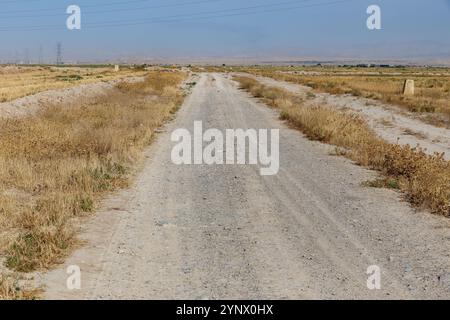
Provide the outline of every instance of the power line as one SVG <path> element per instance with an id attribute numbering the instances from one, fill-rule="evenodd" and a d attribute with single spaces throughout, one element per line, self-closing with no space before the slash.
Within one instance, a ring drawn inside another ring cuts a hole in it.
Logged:
<path id="1" fill-rule="evenodd" d="M 152 0 L 132 0 L 128 1 L 112 2 L 100 4 L 89 4 L 79 5 L 85 8 L 98 8 L 116 6 L 133 4 L 140 3 L 144 3 L 154 1 Z M 25 13 L 46 12 L 60 12 L 62 8 L 40 8 L 42 9 L 37 9 L 17 10 L 13 10 L 1 12 L 0 15 L 6 14 L 17 13 Z M 208 2 L 212 2 L 216 0 L 211 0 Z M 34 0 L 28 0 L 31 1 L 36 1 Z M 176 2 L 175 5 L 177 4 Z"/>
<path id="2" fill-rule="evenodd" d="M 262 10 L 250 12 L 229 14 L 216 15 L 208 16 L 192 17 L 193 15 L 197 15 L 199 14 L 182 15 L 163 17 L 156 18 L 153 20 L 144 20 L 136 23 L 136 20 L 122 21 L 117 21 L 113 24 L 111 23 L 92 25 L 88 25 L 87 29 L 88 28 L 94 29 L 99 28 L 110 27 L 133 26 L 158 23 L 163 23 L 180 22 L 200 20 L 223 17 L 240 16 L 250 15 L 264 13 L 277 12 L 289 10 L 294 10 L 302 8 L 306 8 L 320 6 L 325 6 L 343 3 L 352 1 L 356 0 L 341 0 L 330 2 L 299 6 L 295 6 L 291 7 L 267 10 Z M 61 26 L 30 26 L 28 27 L 23 27 L 23 29 L 19 30 L 17 28 L 11 29 L 0 28 L 0 32 L 9 31 L 33 31 L 56 30 L 61 30 Z M 188 16 L 187 19 L 183 17 Z"/>
<path id="3" fill-rule="evenodd" d="M 300 3 L 314 1 L 316 0 L 290 0 L 292 1 L 287 1 L 269 4 L 263 5 L 259 5 L 244 7 L 239 8 L 223 9 L 211 11 L 209 11 L 191 14 L 194 15 L 212 14 L 231 11 L 243 10 L 247 10 L 261 8 L 278 6 L 292 4 L 296 3 Z M 173 17 L 177 17 L 181 15 L 174 15 L 176 16 L 171 16 Z"/>
<path id="4" fill-rule="evenodd" d="M 83 10 L 83 14 L 109 13 L 120 12 L 139 11 L 148 9 L 169 8 L 186 6 L 193 5 L 211 3 L 222 2 L 228 0 L 198 0 L 196 1 L 192 1 L 177 3 L 168 4 L 160 5 L 147 6 L 134 8 L 116 9 L 103 10 L 91 11 L 85 11 Z M 15 16 L 4 16 L 6 17 L 1 16 L 0 18 L 3 19 L 29 18 L 50 17 L 61 16 L 61 12 L 57 14 L 47 14 Z M 84 8 L 87 6 L 82 6 Z"/>
<path id="5" fill-rule="evenodd" d="M 341 0 L 329 2 L 298 6 L 294 6 L 282 8 L 274 8 L 266 10 L 261 10 L 229 14 L 219 14 L 225 12 L 256 9 L 258 8 L 271 7 L 295 2 L 295 3 L 312 1 L 314 0 L 305 0 L 301 1 L 290 1 L 276 4 L 256 6 L 239 8 L 227 9 L 205 12 L 189 14 L 185 14 L 161 17 L 157 17 L 152 19 L 138 20 L 128 20 L 112 21 L 101 24 L 84 25 L 84 29 L 89 28 L 115 27 L 124 26 L 129 26 L 149 24 L 157 23 L 176 22 L 187 21 L 199 19 L 207 19 L 221 17 L 239 16 L 263 13 L 277 12 L 319 6 L 324 6 L 348 2 L 356 0 Z M 8 28 L 0 28 L 0 32 L 5 31 L 29 31 L 52 30 L 61 30 L 60 26 L 49 26 L 31 26 L 15 27 L 14 29 Z M 218 13 L 218 15 L 209 15 Z M 203 15 L 208 15 L 210 16 L 200 16 Z M 199 15 L 199 17 L 194 17 Z"/>
<path id="6" fill-rule="evenodd" d="M 125 22 L 121 24 L 105 25 L 92 25 L 88 27 L 90 28 L 116 27 L 127 26 L 132 26 L 159 23 L 183 22 L 190 21 L 201 20 L 215 18 L 225 17 L 242 16 L 258 14 L 265 13 L 271 13 L 297 9 L 321 6 L 325 6 L 343 3 L 352 1 L 356 0 L 338 0 L 336 1 L 298 6 L 294 6 L 290 7 L 282 8 L 267 10 L 263 10 L 247 12 L 215 15 L 187 18 L 178 19 L 170 18 L 172 19 L 161 18 L 161 20 L 146 21 L 138 22 Z"/>
<path id="7" fill-rule="evenodd" d="M 0 1 L 0 5 L 11 3 L 18 4 L 16 3 L 20 1 L 17 0 L 10 0 L 6 1 Z M 21 1 L 26 3 L 30 2 L 33 2 L 42 1 L 40 0 L 23 0 Z"/>
<path id="8" fill-rule="evenodd" d="M 196 16 L 211 15 L 219 14 L 228 12 L 243 11 L 248 11 L 256 9 L 261 9 L 282 6 L 292 4 L 307 3 L 305 2 L 318 1 L 316 0 L 293 0 L 275 3 L 264 5 L 259 5 L 243 7 L 236 8 L 224 9 L 187 14 L 180 14 L 162 17 L 152 18 L 157 20 L 164 19 L 162 20 L 169 19 L 175 19 L 189 17 L 195 18 Z M 116 24 L 127 23 L 128 21 L 121 20 L 117 21 L 107 21 L 106 23 L 108 26 L 112 24 L 114 25 Z M 138 20 L 134 19 L 133 23 L 141 24 L 146 23 L 150 19 L 144 19 Z M 101 24 L 93 24 L 89 27 L 95 27 Z"/>
<path id="9" fill-rule="evenodd" d="M 315 1 L 316 0 L 297 0 L 293 1 L 287 1 L 279 3 L 275 3 L 263 5 L 258 5 L 254 6 L 244 7 L 228 9 L 223 9 L 211 11 L 202 12 L 189 14 L 175 15 L 164 17 L 162 18 L 171 18 L 182 17 L 187 15 L 189 16 L 196 15 L 213 14 L 232 11 L 253 9 L 267 7 L 271 7 L 288 4 L 304 2 Z M 40 27 L 47 28 L 52 28 L 55 26 L 25 26 L 22 28 L 42 28 Z M 118 21 L 108 21 L 108 24 L 113 23 L 121 23 L 125 20 L 122 20 Z M 1 26 L 0 29 L 4 29 Z M 211 0 L 209 1 L 213 1 L 215 0 Z M 145 21 L 148 20 L 147 18 Z M 122 10 L 117 10 L 120 11 Z M 137 20 L 132 20 L 135 21 Z"/>

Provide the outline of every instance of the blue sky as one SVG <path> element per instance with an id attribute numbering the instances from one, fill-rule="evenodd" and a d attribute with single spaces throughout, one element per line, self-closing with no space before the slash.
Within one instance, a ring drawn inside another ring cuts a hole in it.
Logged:
<path id="1" fill-rule="evenodd" d="M 251 57 L 264 59 L 293 57 L 386 59 L 393 58 L 450 60 L 450 0 L 244 0 L 83 0 L 0 0 L 0 60 L 23 58 L 37 61 L 41 46 L 44 60 L 54 61 L 56 42 L 62 42 L 65 60 L 109 59 L 121 57 L 173 58 L 224 57 Z M 82 30 L 70 31 L 65 28 L 66 8 L 72 4 L 80 5 L 82 12 Z M 366 28 L 366 9 L 371 4 L 380 5 L 382 12 L 382 30 L 370 31 Z"/>

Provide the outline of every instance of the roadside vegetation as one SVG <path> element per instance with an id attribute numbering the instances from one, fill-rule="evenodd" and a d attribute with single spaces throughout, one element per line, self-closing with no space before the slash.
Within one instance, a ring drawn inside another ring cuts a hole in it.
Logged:
<path id="1" fill-rule="evenodd" d="M 320 106 L 306 107 L 303 100 L 298 96 L 279 88 L 264 86 L 251 77 L 234 77 L 240 84 L 242 89 L 249 91 L 253 96 L 261 99 L 270 106 L 280 110 L 280 117 L 293 126 L 301 130 L 310 139 L 332 144 L 337 147 L 337 154 L 344 155 L 360 165 L 380 171 L 384 178 L 368 184 L 374 186 L 383 186 L 402 190 L 406 196 L 407 200 L 415 206 L 429 209 L 434 213 L 450 217 L 450 162 L 444 160 L 442 154 L 428 155 L 420 149 L 388 143 L 377 136 L 368 126 L 365 121 L 357 116 Z"/>
<path id="2" fill-rule="evenodd" d="M 0 300 L 32 300 L 36 299 L 41 293 L 40 289 L 31 288 L 27 287 L 17 274 L 0 274 Z"/>
<path id="3" fill-rule="evenodd" d="M 135 76 L 141 76 L 145 74 L 145 70 L 141 70 L 133 67 L 122 67 L 120 71 L 114 72 L 114 66 L 106 67 L 66 67 L 44 66 L 6 66 L 0 68 L 0 102 L 7 102 L 19 98 L 52 89 L 59 89 L 68 88 L 77 85 L 103 81 L 108 81 Z"/>
<path id="4" fill-rule="evenodd" d="M 242 70 L 253 74 L 268 77 L 278 80 L 309 86 L 318 91 L 333 94 L 349 94 L 377 100 L 402 107 L 409 111 L 426 116 L 427 122 L 437 125 L 450 125 L 450 73 L 448 69 L 405 68 L 372 68 L 357 68 L 319 67 L 289 70 L 289 68 L 250 68 Z M 405 79 L 411 79 L 415 81 L 415 96 L 403 96 L 403 87 Z"/>
<path id="5" fill-rule="evenodd" d="M 86 102 L 79 102 L 68 105 L 55 104 L 46 106 L 34 116 L 0 120 L 0 254 L 9 270 L 25 272 L 48 268 L 61 261 L 77 243 L 75 219 L 89 215 L 94 211 L 99 200 L 106 193 L 125 186 L 135 164 L 140 158 L 141 152 L 152 140 L 155 130 L 178 109 L 184 98 L 179 86 L 187 75 L 181 72 L 149 72 L 143 82 L 120 82 L 108 94 L 93 98 Z M 11 296 L 15 291 L 10 288 L 11 281 L 0 277 L 0 298 Z"/>

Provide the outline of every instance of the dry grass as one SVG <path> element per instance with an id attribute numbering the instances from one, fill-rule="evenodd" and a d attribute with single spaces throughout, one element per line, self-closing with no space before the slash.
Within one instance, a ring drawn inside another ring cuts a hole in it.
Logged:
<path id="1" fill-rule="evenodd" d="M 305 107 L 303 101 L 298 97 L 282 89 L 264 86 L 254 79 L 245 77 L 236 77 L 242 88 L 247 90 L 256 97 L 260 97 L 271 106 L 280 109 L 281 118 L 285 120 L 302 131 L 311 139 L 328 143 L 348 151 L 341 153 L 363 166 L 382 171 L 390 185 L 394 184 L 406 194 L 407 198 L 413 205 L 428 208 L 434 213 L 450 216 L 450 162 L 444 160 L 442 155 L 436 154 L 431 156 L 418 149 L 407 146 L 394 145 L 384 141 L 375 134 L 362 119 L 352 115 L 322 107 Z"/>
<path id="2" fill-rule="evenodd" d="M 186 76 L 180 72 L 152 72 L 143 83 L 121 83 L 106 96 L 98 97 L 86 103 L 75 103 L 69 106 L 57 105 L 48 106 L 38 113 L 37 117 L 1 120 L 0 129 L 0 252 L 6 255 L 6 264 L 10 269 L 26 272 L 51 266 L 67 254 L 76 242 L 72 219 L 87 215 L 95 209 L 96 202 L 104 193 L 126 185 L 128 174 L 143 148 L 149 144 L 155 131 L 181 104 L 183 97 L 177 87 Z"/>
<path id="3" fill-rule="evenodd" d="M 435 124 L 450 124 L 450 75 L 447 73 L 439 74 L 421 69 L 411 74 L 405 73 L 380 71 L 368 74 L 361 71 L 345 72 L 333 70 L 333 72 L 327 71 L 310 71 L 309 73 L 299 74 L 288 72 L 281 72 L 275 69 L 249 69 L 248 72 L 259 75 L 270 77 L 275 79 L 309 86 L 319 91 L 335 94 L 350 94 L 378 100 L 403 107 L 412 112 L 423 113 L 438 113 L 443 115 L 443 117 L 436 116 L 429 120 Z M 405 79 L 415 79 L 416 94 L 411 97 L 404 96 L 402 92 Z"/>
<path id="4" fill-rule="evenodd" d="M 59 89 L 71 87 L 76 85 L 104 81 L 109 81 L 126 77 L 143 75 L 144 71 L 131 68 L 123 68 L 118 72 L 113 72 L 113 67 L 107 68 L 59 67 L 0 67 L 0 102 L 10 101 L 15 99 L 51 89 Z"/>
<path id="5" fill-rule="evenodd" d="M 21 284 L 19 275 L 11 274 L 6 275 L 4 274 L 0 274 L 0 300 L 33 300 L 38 298 L 41 293 L 41 289 L 33 289 L 25 288 L 23 284 Z"/>

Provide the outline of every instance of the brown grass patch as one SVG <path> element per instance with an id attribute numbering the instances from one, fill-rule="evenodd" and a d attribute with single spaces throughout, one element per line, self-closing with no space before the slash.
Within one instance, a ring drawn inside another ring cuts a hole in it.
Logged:
<path id="1" fill-rule="evenodd" d="M 450 76 L 446 73 L 437 75 L 422 69 L 418 72 L 410 74 L 393 73 L 391 74 L 382 72 L 369 74 L 359 73 L 354 73 L 350 75 L 342 71 L 327 72 L 323 70 L 314 74 L 298 74 L 287 72 L 282 72 L 272 69 L 249 69 L 248 72 L 254 74 L 272 78 L 278 80 L 290 82 L 309 86 L 318 91 L 325 92 L 332 94 L 349 94 L 377 100 L 390 104 L 394 104 L 403 107 L 412 112 L 428 114 L 428 122 L 439 125 L 450 124 Z M 413 96 L 404 96 L 402 92 L 405 79 L 415 79 L 416 94 Z"/>
<path id="2" fill-rule="evenodd" d="M 183 97 L 177 87 L 185 77 L 185 73 L 177 72 L 171 73 L 151 72 L 144 82 L 132 83 L 120 83 L 105 96 L 92 99 L 88 102 L 76 103 L 68 106 L 54 105 L 46 107 L 34 117 L 1 120 L 0 129 L 0 252 L 6 253 L 6 264 L 11 269 L 25 272 L 48 267 L 60 261 L 76 243 L 72 219 L 86 215 L 93 211 L 98 199 L 105 193 L 126 185 L 128 174 L 145 146 L 150 143 L 154 132 L 181 104 Z"/>
<path id="3" fill-rule="evenodd" d="M 388 143 L 377 136 L 368 126 L 364 120 L 356 116 L 322 107 L 305 107 L 300 98 L 282 89 L 264 86 L 254 79 L 245 77 L 236 77 L 242 88 L 261 98 L 269 105 L 280 109 L 280 116 L 294 126 L 303 131 L 308 138 L 328 143 L 347 150 L 344 155 L 359 164 L 382 172 L 388 180 L 390 185 L 394 184 L 406 194 L 407 198 L 413 205 L 428 208 L 434 213 L 450 216 L 450 162 L 444 160 L 441 154 L 428 155 L 419 149 L 408 146 L 402 146 Z"/>
<path id="4" fill-rule="evenodd" d="M 60 89 L 72 87 L 78 85 L 104 81 L 109 81 L 134 76 L 143 76 L 146 72 L 134 68 L 124 67 L 118 72 L 114 72 L 113 67 L 104 67 L 93 68 L 85 67 L 0 67 L 0 103 L 5 102 L 51 89 Z"/>
<path id="5" fill-rule="evenodd" d="M 19 276 L 12 274 L 7 275 L 3 274 L 0 274 L 0 300 L 33 300 L 38 298 L 41 293 L 41 289 L 35 289 L 25 288 L 21 282 Z"/>

